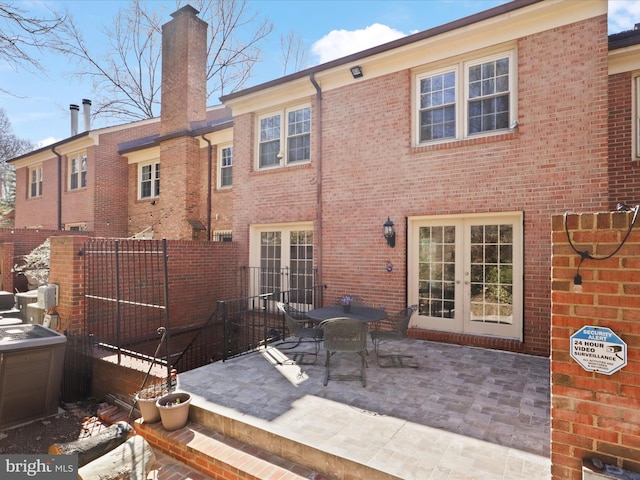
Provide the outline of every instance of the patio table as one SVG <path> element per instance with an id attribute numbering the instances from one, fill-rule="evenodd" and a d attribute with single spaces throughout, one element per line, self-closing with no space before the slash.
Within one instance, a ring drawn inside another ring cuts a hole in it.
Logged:
<path id="1" fill-rule="evenodd" d="M 333 318 L 348 318 L 358 320 L 364 323 L 370 323 L 379 321 L 385 319 L 388 315 L 386 311 L 382 309 L 362 306 L 356 306 L 352 305 L 349 312 L 344 312 L 343 307 L 341 306 L 333 306 L 317 308 L 309 311 L 306 314 L 308 318 L 315 322 L 321 322 Z"/>

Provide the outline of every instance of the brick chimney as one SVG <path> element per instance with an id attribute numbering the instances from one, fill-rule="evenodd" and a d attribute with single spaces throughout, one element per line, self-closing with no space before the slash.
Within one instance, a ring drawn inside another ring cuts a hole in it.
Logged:
<path id="1" fill-rule="evenodd" d="M 191 122 L 206 120 L 207 23 L 197 17 L 198 11 L 188 4 L 171 15 L 173 19 L 162 26 L 162 85 L 160 142 L 161 194 L 154 208 L 163 220 L 154 226 L 154 237 L 185 240 L 197 239 L 201 234 L 199 226 L 206 217 L 206 202 L 201 201 L 201 192 L 197 186 L 202 174 L 199 139 L 190 136 Z"/>
<path id="2" fill-rule="evenodd" d="M 197 17 L 198 12 L 189 4 L 170 15 L 174 18 L 162 27 L 162 85 L 161 108 L 162 114 L 161 132 L 163 136 L 187 130 L 190 122 L 204 120 L 206 115 L 206 97 L 207 23 Z"/>

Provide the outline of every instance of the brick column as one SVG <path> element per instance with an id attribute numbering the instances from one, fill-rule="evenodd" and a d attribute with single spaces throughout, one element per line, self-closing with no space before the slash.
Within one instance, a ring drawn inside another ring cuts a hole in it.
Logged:
<path id="1" fill-rule="evenodd" d="M 83 236 L 70 236 L 58 237 L 54 236 L 50 238 L 51 243 L 50 262 L 50 271 L 49 284 L 58 284 L 58 304 L 55 310 L 59 317 L 57 331 L 61 332 L 78 333 L 84 331 L 84 313 L 83 309 L 84 301 L 84 261 L 80 253 L 84 244 L 90 238 Z"/>
<path id="2" fill-rule="evenodd" d="M 583 458 L 597 458 L 608 464 L 620 467 L 633 472 L 640 472 L 640 219 L 623 246 L 612 258 L 600 261 L 585 259 L 580 266 L 583 293 L 573 293 L 573 281 L 581 257 L 573 250 L 568 241 L 562 216 L 554 216 L 553 221 L 552 285 L 551 368 L 552 431 L 551 438 L 552 479 L 557 480 L 581 480 Z M 608 327 L 627 344 L 627 365 L 611 375 L 597 373 L 585 370 L 570 355 L 570 337 L 585 326 Z M 571 239 L 579 251 L 588 251 L 592 257 L 605 257 L 614 252 L 626 235 L 633 217 L 632 213 L 571 214 L 566 217 Z"/>

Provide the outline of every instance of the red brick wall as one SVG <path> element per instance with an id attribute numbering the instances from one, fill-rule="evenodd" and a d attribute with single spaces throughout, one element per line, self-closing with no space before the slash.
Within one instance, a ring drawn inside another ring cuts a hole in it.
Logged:
<path id="1" fill-rule="evenodd" d="M 612 210 L 619 201 L 630 206 L 640 203 L 640 174 L 638 174 L 638 163 L 633 153 L 633 143 L 632 139 L 634 126 L 633 111 L 633 97 L 634 79 L 632 73 L 623 73 L 609 76 L 609 164 L 610 186 L 610 206 Z"/>
<path id="2" fill-rule="evenodd" d="M 573 280 L 581 257 L 570 248 L 564 228 L 563 216 L 553 216 L 551 365 L 552 425 L 551 442 L 553 480 L 580 480 L 583 458 L 597 457 L 607 463 L 640 473 L 640 311 L 640 233 L 637 225 L 620 251 L 608 260 L 600 261 L 585 259 L 580 268 L 583 284 L 583 293 L 573 293 Z M 627 343 L 627 365 L 611 375 L 600 374 L 583 369 L 570 355 L 570 337 L 584 326 L 596 326 L 609 328 Z M 633 213 L 587 213 L 567 215 L 571 239 L 579 250 L 588 252 L 593 256 L 602 257 L 613 253 L 626 235 Z"/>
<path id="3" fill-rule="evenodd" d="M 235 163 L 234 168 L 234 238 L 240 242 L 239 263 L 248 263 L 249 224 L 315 220 L 317 185 L 322 182 L 322 245 L 315 244 L 316 254 L 321 247 L 323 280 L 328 286 L 325 298 L 332 299 L 346 290 L 396 310 L 406 301 L 407 216 L 449 215 L 509 211 L 524 211 L 524 343 L 516 347 L 509 341 L 503 347 L 540 355 L 549 354 L 551 249 L 548 238 L 552 216 L 568 209 L 600 209 L 607 206 L 607 20 L 604 16 L 519 39 L 517 44 L 518 114 L 520 126 L 517 132 L 432 146 L 412 147 L 411 128 L 412 72 L 402 71 L 377 78 L 365 79 L 339 89 L 322 92 L 322 179 L 316 177 L 316 156 L 310 165 L 259 172 L 253 171 L 255 122 L 252 114 L 234 118 Z M 388 216 L 395 222 L 397 234 L 396 249 L 388 248 L 382 234 L 382 225 Z M 388 260 L 394 265 L 393 273 L 386 270 Z M 260 192 L 260 200 L 255 202 L 252 192 Z M 318 121 L 313 107 L 312 122 Z"/>
<path id="4" fill-rule="evenodd" d="M 204 323 L 215 310 L 217 301 L 236 297 L 238 293 L 236 289 L 237 281 L 236 244 L 228 242 L 205 242 L 167 241 L 169 288 L 169 308 L 170 328 L 175 329 L 187 326 L 196 326 Z M 84 287 L 85 283 L 84 259 L 79 253 L 88 237 L 52 237 L 50 283 L 59 284 L 59 304 L 56 309 L 60 319 L 59 331 L 80 332 L 84 331 Z M 155 331 L 155 325 L 150 327 Z"/>

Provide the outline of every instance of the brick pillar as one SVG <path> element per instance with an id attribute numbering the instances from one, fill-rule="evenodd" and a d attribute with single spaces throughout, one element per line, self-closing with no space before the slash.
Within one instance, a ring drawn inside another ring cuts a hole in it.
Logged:
<path id="1" fill-rule="evenodd" d="M 198 11 L 188 5 L 172 14 L 173 19 L 162 27 L 162 80 L 161 117 L 161 137 L 190 130 L 190 122 L 204 120 L 206 115 L 206 73 L 207 51 L 207 23 L 197 17 Z"/>
<path id="2" fill-rule="evenodd" d="M 1 270 L 2 278 L 2 283 L 1 290 L 10 292 L 14 292 L 14 286 L 13 269 L 15 262 L 14 243 L 8 242 L 0 244 L 0 259 L 2 271 Z"/>
<path id="3" fill-rule="evenodd" d="M 554 216 L 553 220 L 551 360 L 551 419 L 552 423 L 551 444 L 552 476 L 553 480 L 582 480 L 582 460 L 589 458 L 597 458 L 608 464 L 640 474 L 640 220 L 620 250 L 609 259 L 600 261 L 585 258 L 580 267 L 583 293 L 574 293 L 573 282 L 581 256 L 574 251 L 568 241 L 562 216 Z M 572 242 L 579 251 L 587 251 L 592 257 L 605 257 L 615 251 L 627 233 L 634 213 L 597 213 L 566 216 Z M 605 327 L 610 329 L 627 344 L 627 366 L 609 375 L 586 370 L 571 356 L 570 337 L 585 326 Z"/>
<path id="4" fill-rule="evenodd" d="M 197 17 L 198 11 L 188 5 L 172 14 L 173 19 L 163 26 L 162 61 L 162 97 L 160 155 L 161 172 L 160 177 L 161 186 L 159 202 L 161 211 L 165 212 L 154 228 L 154 236 L 172 239 L 189 240 L 194 239 L 194 231 L 204 221 L 201 205 L 207 202 L 201 200 L 201 180 L 206 171 L 201 168 L 199 140 L 189 135 L 193 122 L 206 120 L 207 23 Z"/>
<path id="5" fill-rule="evenodd" d="M 56 330 L 60 332 L 68 331 L 77 333 L 84 332 L 84 313 L 83 309 L 84 301 L 84 277 L 83 258 L 80 253 L 84 244 L 90 238 L 83 236 L 51 236 L 50 269 L 49 284 L 58 284 L 58 305 L 55 309 L 59 317 L 59 321 Z"/>

